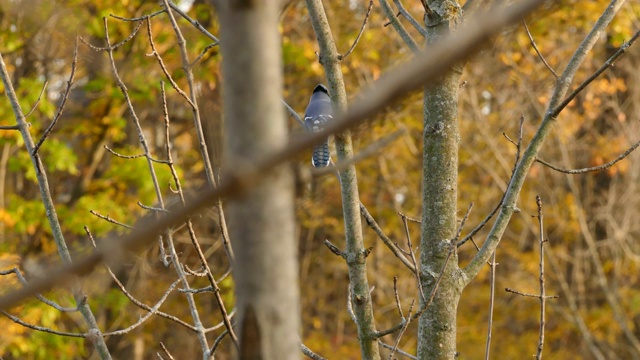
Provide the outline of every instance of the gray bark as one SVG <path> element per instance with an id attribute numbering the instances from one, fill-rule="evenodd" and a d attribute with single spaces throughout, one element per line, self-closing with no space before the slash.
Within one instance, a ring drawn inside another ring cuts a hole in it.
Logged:
<path id="1" fill-rule="evenodd" d="M 239 359 L 295 359 L 300 357 L 298 334 L 300 322 L 297 251 L 294 235 L 293 178 L 288 165 L 280 165 L 268 172 L 239 199 L 228 202 L 228 215 L 230 235 L 235 256 L 234 274 L 236 289 L 238 316 L 236 326 L 240 344 Z M 286 120 L 281 103 L 282 84 L 280 39 L 278 31 L 279 1 L 215 1 L 221 24 L 221 44 L 223 55 L 223 97 L 225 133 L 223 176 L 228 176 L 244 163 L 254 162 L 283 148 L 288 141 Z"/>
<path id="2" fill-rule="evenodd" d="M 366 259 L 360 215 L 360 204 L 355 165 L 351 164 L 339 172 L 345 229 L 345 236 L 346 244 L 345 251 L 349 274 L 351 301 L 358 331 L 362 359 L 380 359 L 379 348 L 375 336 L 376 330 L 366 268 Z M 313 27 L 317 37 L 320 50 L 320 62 L 324 66 L 328 83 L 329 92 L 335 108 L 339 114 L 346 109 L 347 103 L 346 93 L 339 56 L 321 0 L 306 0 L 307 6 Z M 349 130 L 335 135 L 336 152 L 340 163 L 353 157 L 353 149 L 351 136 Z"/>
<path id="3" fill-rule="evenodd" d="M 453 66 L 439 78 L 424 87 L 423 108 L 424 112 L 423 149 L 422 217 L 421 238 L 420 279 L 424 294 L 431 294 L 435 286 L 438 287 L 435 297 L 423 316 L 419 318 L 418 333 L 418 349 L 417 354 L 419 359 L 454 359 L 456 352 L 456 320 L 457 308 L 463 286 L 460 280 L 457 255 L 453 242 L 457 229 L 457 193 L 459 133 L 457 112 L 459 81 L 462 70 L 460 66 Z M 427 47 L 442 39 L 455 29 L 458 17 L 457 8 L 447 1 L 434 1 L 430 3 L 433 12 L 426 17 L 426 35 Z M 446 265 L 439 284 L 438 276 Z"/>

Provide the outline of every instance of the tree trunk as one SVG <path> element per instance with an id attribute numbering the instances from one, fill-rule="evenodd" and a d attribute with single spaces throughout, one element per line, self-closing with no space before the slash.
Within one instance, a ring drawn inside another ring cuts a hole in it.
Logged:
<path id="1" fill-rule="evenodd" d="M 457 179 L 459 134 L 457 113 L 459 80 L 462 71 L 461 66 L 452 66 L 450 70 L 424 88 L 423 175 L 422 195 L 421 260 L 421 285 L 427 299 L 436 285 L 438 288 L 433 301 L 419 321 L 417 354 L 419 359 L 454 359 L 456 355 L 456 319 L 457 307 L 463 287 L 460 277 L 457 255 L 453 242 L 457 229 Z M 427 47 L 448 35 L 456 27 L 457 8 L 445 6 L 451 3 L 435 1 L 430 3 L 433 12 L 426 17 L 426 29 Z M 442 271 L 442 278 L 438 284 L 438 278 Z"/>
<path id="2" fill-rule="evenodd" d="M 295 359 L 300 357 L 299 334 L 300 319 L 297 253 L 294 235 L 293 178 L 288 164 L 273 169 L 247 191 L 240 199 L 229 202 L 228 218 L 235 257 L 234 276 L 236 289 L 238 316 L 236 323 L 240 344 L 239 359 Z M 281 47 L 278 29 L 279 1 L 216 1 L 221 27 L 223 62 L 223 98 L 225 122 L 224 175 L 231 173 L 243 163 L 257 161 L 265 155 L 282 149 L 288 142 L 287 125 L 280 98 L 282 91 Z"/>

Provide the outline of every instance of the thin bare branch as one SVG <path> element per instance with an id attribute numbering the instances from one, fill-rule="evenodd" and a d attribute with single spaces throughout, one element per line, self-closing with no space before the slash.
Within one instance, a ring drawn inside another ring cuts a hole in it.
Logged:
<path id="1" fill-rule="evenodd" d="M 622 54 L 626 52 L 629 47 L 635 42 L 640 35 L 640 30 L 638 30 L 631 39 L 622 45 L 619 50 L 615 53 L 597 70 L 588 78 L 582 83 L 561 102 L 558 106 L 553 109 L 549 115 L 550 117 L 555 118 L 577 95 L 602 73 L 609 68 L 613 67 L 614 63 Z"/>
<path id="2" fill-rule="evenodd" d="M 71 307 L 64 307 L 51 300 L 47 299 L 47 298 L 40 294 L 34 295 L 41 301 L 46 304 L 54 308 L 59 311 L 64 312 L 75 312 L 79 311 L 78 306 L 70 308 Z M 18 267 L 14 267 L 14 268 L 2 271 L 0 271 L 0 276 L 5 276 L 11 274 L 15 274 L 21 284 L 28 285 L 27 281 L 22 274 Z M 82 303 L 86 303 L 86 297 L 85 297 Z"/>
<path id="3" fill-rule="evenodd" d="M 349 49 L 345 54 L 341 55 L 339 55 L 339 60 L 343 61 L 352 53 L 359 41 L 363 33 L 370 15 L 373 5 L 374 1 L 370 0 L 369 5 L 367 9 L 363 23 L 356 38 L 353 43 Z"/>
<path id="4" fill-rule="evenodd" d="M 403 264 L 414 273 L 416 272 L 416 268 L 405 256 L 390 238 L 386 236 L 386 235 L 368 211 L 366 207 L 362 203 L 360 207 L 362 216 L 363 216 L 367 225 L 373 229 L 380 239 Z"/>
<path id="5" fill-rule="evenodd" d="M 285 107 L 290 115 L 304 128 L 306 126 L 303 120 L 302 119 L 294 109 L 283 99 L 282 98 L 282 102 Z"/>
<path id="6" fill-rule="evenodd" d="M 37 153 L 40 147 L 52 131 L 54 127 L 57 123 L 63 112 L 67 99 L 68 99 L 73 82 L 77 65 L 78 42 L 78 38 L 76 37 L 74 48 L 74 53 L 71 67 L 71 71 L 67 84 L 66 89 L 64 93 L 59 107 L 51 123 L 47 128 L 37 143 L 32 151 L 32 155 Z M 30 110 L 29 114 L 32 112 Z M 24 116 L 27 117 L 28 115 Z"/>
<path id="7" fill-rule="evenodd" d="M 173 360 L 174 358 L 170 353 L 166 347 L 161 341 L 160 344 L 164 352 L 169 358 L 169 359 Z"/>
<path id="8" fill-rule="evenodd" d="M 381 6 L 383 10 L 389 21 L 396 31 L 400 36 L 404 42 L 412 51 L 417 52 L 421 49 L 413 38 L 408 32 L 402 24 L 394 13 L 388 1 L 389 0 L 379 0 Z"/>
<path id="9" fill-rule="evenodd" d="M 214 354 L 218 347 L 221 343 L 225 336 L 228 335 L 228 331 L 226 330 L 225 330 L 215 339 L 213 344 L 210 350 L 209 351 L 209 356 L 211 356 Z"/>
<path id="10" fill-rule="evenodd" d="M 536 201 L 538 211 L 539 235 L 539 242 L 540 258 L 539 265 L 540 299 L 540 325 L 538 347 L 537 349 L 536 360 L 541 360 L 544 342 L 546 299 L 546 293 L 544 271 L 544 244 L 546 241 L 544 238 L 544 227 L 542 205 L 541 197 L 537 194 Z"/>
<path id="11" fill-rule="evenodd" d="M 212 34 L 197 21 L 191 18 L 174 3 L 169 1 L 168 4 L 171 8 L 171 9 L 177 13 L 194 26 L 198 30 L 208 37 L 216 43 L 220 42 L 218 38 Z"/>
<path id="12" fill-rule="evenodd" d="M 552 73 L 557 80 L 559 76 L 557 74 L 549 64 L 539 50 L 536 43 L 533 38 L 532 34 L 530 32 L 525 20 L 523 19 L 522 18 L 522 22 L 524 26 L 525 30 L 530 41 L 530 43 L 540 59 L 551 73 Z"/>
<path id="13" fill-rule="evenodd" d="M 121 335 L 128 333 L 139 326 L 147 320 L 154 314 L 155 314 L 160 307 L 181 280 L 177 278 L 177 280 L 173 282 L 167 290 L 154 306 L 145 314 L 145 316 L 139 318 L 137 322 L 124 329 L 115 331 L 107 332 L 103 334 L 104 336 Z"/>
<path id="14" fill-rule="evenodd" d="M 536 161 L 556 171 L 563 173 L 575 175 L 576 174 L 581 174 L 603 170 L 608 168 L 627 157 L 640 146 L 640 141 L 638 141 L 629 148 L 623 153 L 613 160 L 601 165 L 596 166 L 587 168 L 575 169 L 565 169 L 558 167 L 543 160 L 536 157 Z"/>
<path id="15" fill-rule="evenodd" d="M 178 85 L 173 79 L 166 67 L 162 58 L 155 48 L 155 44 L 153 40 L 153 36 L 151 30 L 150 19 L 147 19 L 147 32 L 150 45 L 152 49 L 152 53 L 147 56 L 154 56 L 157 60 L 165 76 L 172 86 L 176 92 L 184 98 L 191 107 L 192 109 L 195 108 L 195 105 L 189 97 Z"/>
<path id="16" fill-rule="evenodd" d="M 423 36 L 426 36 L 426 29 L 408 12 L 402 3 L 401 0 L 393 0 L 400 13 L 401 13 L 403 17 L 407 19 L 412 26 Z"/>
<path id="17" fill-rule="evenodd" d="M 83 38 L 82 37 L 78 37 L 79 40 L 87 45 L 87 46 L 95 51 L 111 51 L 115 50 L 129 41 L 133 39 L 139 30 L 143 23 L 144 22 L 140 21 L 129 36 L 120 42 L 114 45 L 110 45 L 107 47 L 98 47 L 93 45 Z M 146 16 L 142 18 L 143 20 L 149 16 Z"/>
<path id="18" fill-rule="evenodd" d="M 86 334 L 75 333 L 65 332 L 54 330 L 49 328 L 31 324 L 26 322 L 15 316 L 10 314 L 4 310 L 0 310 L 1 313 L 15 323 L 30 329 L 34 330 L 48 333 L 60 336 L 73 337 L 83 338 L 86 337 Z"/>
<path id="19" fill-rule="evenodd" d="M 134 228 L 136 227 L 125 224 L 113 219 L 108 215 L 103 215 L 93 210 L 89 210 L 90 213 L 95 216 L 110 223 L 129 229 L 136 229 Z"/>
<path id="20" fill-rule="evenodd" d="M 306 346 L 302 343 L 300 343 L 300 347 L 303 354 L 313 360 L 326 360 L 325 358 L 319 355 L 311 350 Z"/>
<path id="21" fill-rule="evenodd" d="M 109 16 L 122 21 L 131 22 L 136 22 L 148 19 L 148 18 L 152 18 L 165 12 L 166 10 L 163 9 L 155 12 L 151 14 L 142 16 L 141 17 L 131 18 L 127 18 L 115 15 L 116 14 L 109 14 Z"/>
<path id="22" fill-rule="evenodd" d="M 415 252 L 412 245 L 408 223 L 406 217 L 401 217 L 404 225 L 406 240 L 407 238 L 408 253 L 410 256 L 414 271 L 414 275 L 416 280 L 416 284 L 420 294 L 423 304 L 427 302 L 421 283 L 419 271 L 419 268 L 416 261 Z"/>
<path id="23" fill-rule="evenodd" d="M 107 271 L 112 279 L 116 285 L 120 290 L 132 303 L 138 307 L 147 311 L 151 311 L 151 307 L 141 302 L 131 295 L 120 281 L 113 272 L 109 266 L 106 266 Z M 165 313 L 160 311 L 156 311 L 155 314 L 159 316 L 175 322 L 179 324 L 192 331 L 197 332 L 197 329 L 193 326 L 174 316 Z M 85 231 L 94 248 L 98 248 L 96 242 L 88 227 L 84 226 Z"/>
<path id="24" fill-rule="evenodd" d="M 388 359 L 388 360 L 392 360 L 394 355 L 398 350 L 399 343 L 401 339 L 409 325 L 412 319 L 411 314 L 412 316 L 413 307 L 415 304 L 415 300 L 412 300 L 409 309 L 406 320 L 398 335 L 394 344 L 389 354 Z"/>
<path id="25" fill-rule="evenodd" d="M 410 354 L 406 352 L 399 349 L 396 349 L 395 352 L 408 358 L 413 360 L 417 360 L 417 357 Z M 390 350 L 393 349 L 393 346 L 387 344 L 382 342 L 383 341 L 378 340 L 378 344 L 383 347 Z"/>
<path id="26" fill-rule="evenodd" d="M 42 88 L 40 93 L 36 101 L 29 112 L 25 115 L 25 118 L 28 118 L 35 110 L 39 104 L 44 93 L 48 85 L 48 81 L 45 81 Z M 72 72 L 74 71 L 72 68 Z"/>
<path id="27" fill-rule="evenodd" d="M 492 339 L 492 328 L 494 311 L 495 299 L 495 275 L 497 263 L 495 262 L 496 258 L 495 251 L 492 255 L 490 262 L 490 294 L 489 311 L 488 318 L 487 333 L 485 349 L 485 360 L 489 360 L 491 339 Z"/>

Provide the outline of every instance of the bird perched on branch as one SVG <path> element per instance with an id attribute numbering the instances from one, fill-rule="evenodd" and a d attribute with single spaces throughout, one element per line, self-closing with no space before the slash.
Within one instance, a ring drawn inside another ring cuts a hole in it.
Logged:
<path id="1" fill-rule="evenodd" d="M 314 89 L 307 107 L 305 111 L 304 119 L 307 130 L 311 132 L 319 132 L 324 130 L 325 124 L 332 119 L 333 111 L 331 101 L 329 97 L 328 90 L 323 84 L 318 84 Z M 317 168 L 327 167 L 330 162 L 330 155 L 328 143 L 329 139 L 327 138 L 320 144 L 313 146 L 312 165 Z"/>

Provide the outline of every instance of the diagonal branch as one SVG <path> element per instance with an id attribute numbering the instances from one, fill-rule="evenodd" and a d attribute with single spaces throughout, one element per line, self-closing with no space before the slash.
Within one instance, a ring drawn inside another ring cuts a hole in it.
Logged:
<path id="1" fill-rule="evenodd" d="M 400 36 L 407 46 L 414 52 L 418 52 L 420 48 L 416 42 L 413 38 L 408 32 L 394 13 L 392 8 L 387 0 L 379 0 L 385 14 L 396 31 Z"/>
<path id="2" fill-rule="evenodd" d="M 339 60 L 343 61 L 344 60 L 352 53 L 359 41 L 363 33 L 368 21 L 373 5 L 373 0 L 370 0 L 369 6 L 368 6 L 363 23 L 356 38 L 353 43 L 349 49 L 345 54 L 341 55 L 339 55 Z"/>
<path id="3" fill-rule="evenodd" d="M 536 133 L 529 144 L 515 170 L 504 197 L 500 212 L 483 245 L 479 252 L 463 271 L 466 276 L 465 281 L 467 285 L 475 277 L 494 251 L 501 239 L 512 215 L 517 210 L 516 203 L 530 168 L 535 161 L 537 155 L 548 135 L 559 113 L 570 100 L 569 96 L 561 103 L 566 94 L 579 67 L 622 5 L 625 0 L 612 0 L 592 29 L 580 45 L 570 60 L 567 66 L 557 82 L 546 113 Z"/>

